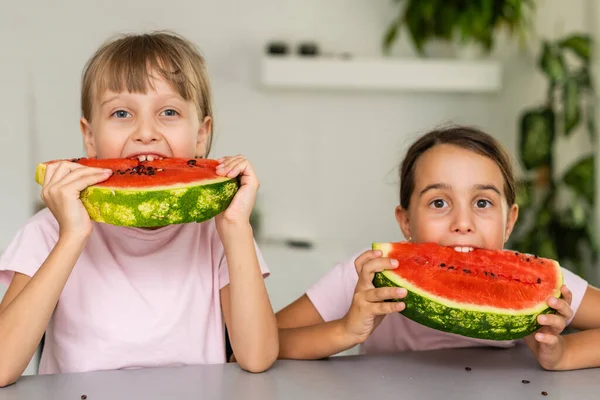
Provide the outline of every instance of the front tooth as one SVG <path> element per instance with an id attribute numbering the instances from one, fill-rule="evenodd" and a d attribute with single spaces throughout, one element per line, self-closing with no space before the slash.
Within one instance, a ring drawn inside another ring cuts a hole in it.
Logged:
<path id="1" fill-rule="evenodd" d="M 147 157 L 147 161 L 154 161 L 154 156 L 152 155 L 148 155 Z"/>
<path id="2" fill-rule="evenodd" d="M 141 163 L 142 162 L 146 160 L 146 156 L 144 155 L 140 155 L 139 157 L 138 155 L 138 159 Z"/>

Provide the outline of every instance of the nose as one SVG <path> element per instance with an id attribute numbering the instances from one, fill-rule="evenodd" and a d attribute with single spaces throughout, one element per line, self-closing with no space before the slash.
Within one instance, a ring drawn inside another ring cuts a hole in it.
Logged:
<path id="1" fill-rule="evenodd" d="M 132 140 L 136 142 L 141 143 L 145 145 L 160 141 L 162 137 L 161 133 L 154 124 L 150 121 L 146 120 L 144 121 L 142 120 L 136 129 L 132 136 Z"/>
<path id="2" fill-rule="evenodd" d="M 454 211 L 451 226 L 450 228 L 452 232 L 464 234 L 469 233 L 475 233 L 475 225 L 473 220 L 473 216 L 468 207 L 457 207 Z"/>

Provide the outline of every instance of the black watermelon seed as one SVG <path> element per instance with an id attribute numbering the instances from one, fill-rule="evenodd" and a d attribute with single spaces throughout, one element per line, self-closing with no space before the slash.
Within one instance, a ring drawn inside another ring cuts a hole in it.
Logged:
<path id="1" fill-rule="evenodd" d="M 545 391 L 543 391 L 540 393 L 544 396 L 547 396 L 549 394 Z"/>
<path id="2" fill-rule="evenodd" d="M 155 175 L 155 172 L 153 170 L 149 170 L 151 171 L 148 171 L 148 175 L 151 175 L 149 176 L 154 175 Z"/>
<path id="3" fill-rule="evenodd" d="M 522 383 L 527 384 L 531 382 L 528 380 L 522 380 Z"/>
<path id="4" fill-rule="evenodd" d="M 148 171 L 153 170 L 153 167 L 152 166 L 148 166 L 147 169 Z"/>
<path id="5" fill-rule="evenodd" d="M 515 252 L 515 255 L 518 256 L 520 254 L 517 252 Z"/>
<path id="6" fill-rule="evenodd" d="M 488 272 L 486 271 L 484 271 L 484 275 L 487 276 L 488 276 Z"/>
<path id="7" fill-rule="evenodd" d="M 530 258 L 526 258 L 526 262 L 530 262 Z"/>
<path id="8" fill-rule="evenodd" d="M 537 259 L 539 257 L 536 255 L 534 255 L 534 258 Z"/>
<path id="9" fill-rule="evenodd" d="M 440 267 L 444 268 L 442 267 L 445 267 L 445 265 L 446 264 L 442 263 L 441 262 Z"/>
<path id="10" fill-rule="evenodd" d="M 521 282 L 520 279 L 516 278 L 515 281 L 517 282 Z"/>
<path id="11" fill-rule="evenodd" d="M 471 371 L 471 367 L 465 367 L 466 372 L 467 371 Z"/>
<path id="12" fill-rule="evenodd" d="M 447 268 L 449 269 L 447 270 L 452 270 L 456 267 L 453 266 L 451 266 Z"/>
<path id="13" fill-rule="evenodd" d="M 196 164 L 196 160 L 195 159 L 191 159 L 187 161 L 187 164 L 191 166 L 191 165 L 195 165 Z"/>
<path id="14" fill-rule="evenodd" d="M 467 269 L 463 269 L 464 272 L 468 274 L 472 273 L 471 272 L 471 271 Z"/>
<path id="15" fill-rule="evenodd" d="M 540 282 L 541 284 L 541 280 L 539 277 L 537 280 L 538 285 Z"/>
<path id="16" fill-rule="evenodd" d="M 491 276 L 494 277 L 495 277 L 495 274 L 494 273 L 490 273 Z"/>

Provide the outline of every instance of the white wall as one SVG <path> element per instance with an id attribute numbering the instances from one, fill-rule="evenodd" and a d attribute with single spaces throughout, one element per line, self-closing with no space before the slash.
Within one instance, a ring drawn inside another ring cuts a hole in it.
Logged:
<path id="1" fill-rule="evenodd" d="M 31 211 L 35 187 L 30 171 L 34 162 L 81 154 L 82 148 L 78 127 L 79 109 L 79 78 L 83 64 L 100 43 L 117 32 L 145 29 L 174 29 L 198 43 L 207 59 L 215 96 L 217 132 L 213 156 L 243 152 L 255 165 L 262 183 L 260 198 L 266 236 L 305 236 L 316 241 L 328 255 L 305 268 L 302 280 L 290 279 L 285 265 L 271 265 L 270 286 L 280 294 L 273 302 L 282 306 L 329 267 L 329 259 L 352 253 L 377 241 L 401 240 L 392 214 L 397 201 L 396 168 L 409 141 L 437 124 L 452 121 L 478 125 L 496 136 L 516 155 L 517 114 L 525 107 L 544 99 L 545 81 L 537 71 L 534 55 L 521 54 L 515 46 L 500 45 L 497 57 L 504 61 L 504 87 L 499 94 L 487 95 L 356 92 L 266 91 L 257 87 L 258 60 L 268 39 L 301 40 L 317 40 L 326 52 L 350 52 L 358 56 L 379 56 L 381 36 L 394 11 L 393 1 L 344 0 L 162 1 L 151 0 L 57 1 L 25 0 L 4 4 L 0 18 L 1 52 L 20 72 L 31 70 L 31 81 L 3 83 L 3 96 L 12 95 L 17 100 L 0 109 L 9 117 L 3 118 L 0 143 L 11 146 L 1 160 L 4 186 L 21 197 L 0 196 L 0 250 Z M 587 0 L 548 0 L 540 2 L 537 20 L 539 36 L 548 37 L 576 30 L 587 30 Z M 32 161 L 29 157 L 27 134 L 31 122 L 35 124 L 36 142 Z M 21 105 L 30 86 L 35 94 L 35 115 Z M 405 34 L 393 53 L 400 56 L 413 55 Z M 0 77 L 14 76 L 5 62 L 1 62 Z M 578 151 L 586 145 L 575 141 L 567 147 Z M 3 170 L 19 163 L 21 170 Z"/>

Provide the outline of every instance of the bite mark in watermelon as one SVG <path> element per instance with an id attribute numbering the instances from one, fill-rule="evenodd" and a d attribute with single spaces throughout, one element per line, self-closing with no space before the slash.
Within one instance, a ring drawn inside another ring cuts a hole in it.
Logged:
<path id="1" fill-rule="evenodd" d="M 384 257 L 398 260 L 399 266 L 395 269 L 376 273 L 373 282 L 375 287 L 403 287 L 408 291 L 407 297 L 393 301 L 404 301 L 407 307 L 400 313 L 414 321 L 432 328 L 469 337 L 494 340 L 514 340 L 529 335 L 541 327 L 537 321 L 538 315 L 556 312 L 545 303 L 549 295 L 560 299 L 563 280 L 561 268 L 556 261 L 507 250 L 495 250 L 475 249 L 469 253 L 458 252 L 451 248 L 430 243 L 416 244 L 404 243 L 373 243 L 373 249 L 382 251 Z"/>
<path id="2" fill-rule="evenodd" d="M 224 211 L 229 205 L 239 187 L 239 179 L 219 176 L 216 172 L 218 161 L 205 159 L 165 158 L 161 160 L 139 162 L 135 159 L 103 159 L 81 158 L 70 160 L 84 166 L 111 169 L 114 173 L 105 181 L 87 188 L 81 192 L 81 200 L 92 220 L 119 226 L 140 227 L 158 227 L 174 224 L 206 221 Z M 62 160 L 54 160 L 44 163 L 38 164 L 36 170 L 36 183 L 43 184 L 47 165 Z"/>

